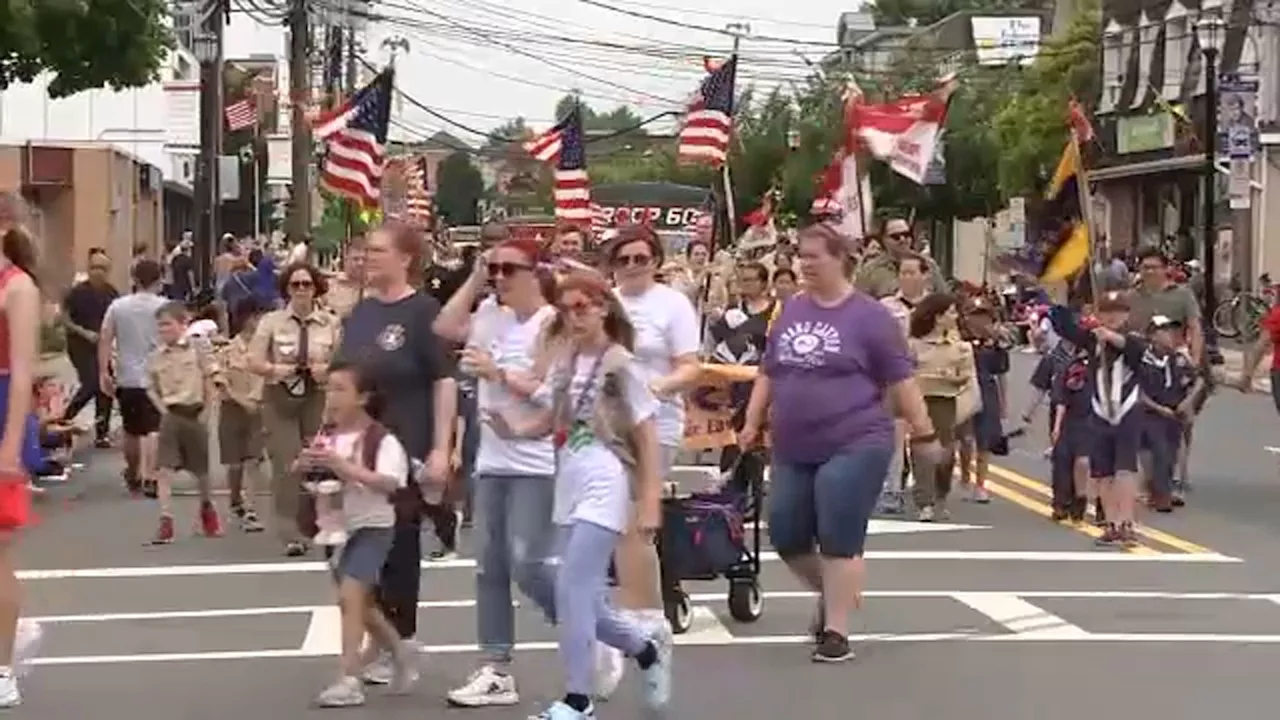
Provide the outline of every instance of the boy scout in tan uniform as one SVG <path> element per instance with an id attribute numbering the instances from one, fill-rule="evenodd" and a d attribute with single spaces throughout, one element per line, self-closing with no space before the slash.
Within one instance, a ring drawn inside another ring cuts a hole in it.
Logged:
<path id="1" fill-rule="evenodd" d="M 162 414 L 158 437 L 157 466 L 159 470 L 158 499 L 161 510 L 160 525 L 152 542 L 159 544 L 171 542 L 175 534 L 172 511 L 172 481 L 175 472 L 185 470 L 196 478 L 200 499 L 199 520 L 201 533 L 211 537 L 221 535 L 221 525 L 211 497 L 208 447 L 209 437 L 208 418 L 217 397 L 216 387 L 222 383 L 219 366 L 213 355 L 200 345 L 183 337 L 186 325 L 186 312 L 181 303 L 167 303 L 156 313 L 161 344 L 148 358 L 147 395 Z"/>
<path id="2" fill-rule="evenodd" d="M 249 344 L 248 355 L 251 368 L 264 378 L 262 414 L 267 433 L 267 444 L 272 466 L 273 513 L 277 532 L 289 556 L 299 556 L 306 553 L 307 544 L 297 526 L 301 487 L 290 467 L 302 448 L 321 428 L 324 403 L 322 384 L 329 363 L 338 345 L 341 321 L 330 311 L 317 305 L 306 317 L 299 317 L 290 306 L 263 315 Z"/>
<path id="3" fill-rule="evenodd" d="M 250 340 L 258 322 L 250 319 L 235 337 L 220 349 L 219 358 L 224 380 L 222 401 L 219 408 L 218 436 L 220 457 L 225 467 L 231 495 L 231 512 L 240 522 L 244 532 L 259 532 L 263 529 L 256 512 L 255 496 L 259 486 L 265 438 L 261 409 L 264 378 L 251 370 L 249 355 Z"/>

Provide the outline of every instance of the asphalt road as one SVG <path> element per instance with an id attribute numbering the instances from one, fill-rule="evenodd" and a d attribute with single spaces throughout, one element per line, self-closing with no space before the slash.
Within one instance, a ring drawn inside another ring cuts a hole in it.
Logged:
<path id="1" fill-rule="evenodd" d="M 1213 399 L 1200 423 L 1191 507 L 1144 527 L 1143 546 L 1131 552 L 1096 551 L 1086 531 L 1050 524 L 1042 432 L 1023 439 L 991 479 L 995 501 L 987 507 L 954 502 L 950 524 L 925 527 L 906 521 L 877 521 L 870 544 L 870 593 L 854 624 L 860 659 L 845 666 L 814 666 L 808 661 L 803 636 L 813 604 L 770 555 L 764 565 L 765 613 L 755 624 L 738 624 L 727 615 L 724 583 L 690 583 L 697 608 L 693 630 L 679 639 L 673 718 L 739 720 L 801 714 L 812 719 L 953 717 L 1066 720 L 1097 709 L 1133 718 L 1198 719 L 1227 710 L 1231 719 L 1272 718 L 1273 668 L 1280 658 L 1280 533 L 1276 529 L 1276 460 L 1266 448 L 1276 419 L 1268 397 L 1223 394 Z M 337 636 L 326 576 L 319 561 L 289 562 L 280 557 L 269 534 L 206 539 L 185 535 L 168 548 L 143 546 L 154 521 L 154 506 L 122 496 L 113 458 L 99 454 L 68 488 L 52 492 L 41 509 L 43 520 L 25 539 L 22 556 L 28 615 L 42 618 L 48 635 L 44 653 L 24 687 L 28 703 L 14 715 L 53 720 L 135 720 L 157 711 L 181 720 L 312 717 L 308 702 L 334 671 Z M 462 712 L 444 707 L 443 692 L 463 679 L 474 663 L 473 563 L 464 559 L 424 567 L 421 627 L 424 679 L 411 697 L 391 698 L 373 692 L 368 707 L 343 713 L 351 718 L 418 719 L 425 713 L 522 719 L 559 693 L 553 634 L 535 614 L 521 610 L 517 669 L 525 702 L 518 708 Z M 626 689 L 597 713 L 626 720 L 642 717 L 633 693 Z M 1024 406 L 1030 357 L 1015 361 L 1014 408 Z"/>

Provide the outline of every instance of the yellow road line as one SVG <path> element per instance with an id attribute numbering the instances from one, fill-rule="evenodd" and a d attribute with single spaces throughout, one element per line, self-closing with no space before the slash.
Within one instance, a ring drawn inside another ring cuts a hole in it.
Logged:
<path id="1" fill-rule="evenodd" d="M 1053 511 L 1051 507 L 998 482 L 988 479 L 985 486 L 989 493 L 1046 518 L 1051 518 Z M 1063 527 L 1074 530 L 1091 538 L 1099 538 L 1103 531 L 1091 525 L 1085 525 L 1070 523 L 1062 523 Z M 1140 545 L 1129 549 L 1129 553 L 1148 555 L 1161 554 L 1152 548 Z"/>
<path id="2" fill-rule="evenodd" d="M 1147 539 L 1189 554 L 1217 554 L 1213 550 L 1146 525 L 1138 524 L 1134 530 L 1137 534 Z M 1044 496 L 1051 497 L 1053 491 L 1048 485 L 1011 470 L 991 464 L 989 468 L 991 473 L 998 476 L 1002 479 Z"/>

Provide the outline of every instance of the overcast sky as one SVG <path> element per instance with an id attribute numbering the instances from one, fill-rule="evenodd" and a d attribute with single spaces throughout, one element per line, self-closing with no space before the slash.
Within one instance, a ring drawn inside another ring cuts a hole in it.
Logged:
<path id="1" fill-rule="evenodd" d="M 452 120 L 479 130 L 488 130 L 519 114 L 536 126 L 550 123 L 556 101 L 573 88 L 581 91 L 586 102 L 603 111 L 627 103 L 644 117 L 680 107 L 701 80 L 701 54 L 727 55 L 733 40 L 723 33 L 684 28 L 592 6 L 579 0 L 381 0 L 371 11 L 394 19 L 372 23 L 366 31 L 367 58 L 381 65 L 389 58 L 382 41 L 400 35 L 411 48 L 398 59 L 397 85 L 409 95 Z M 749 0 L 599 0 L 608 5 L 689 25 L 718 30 L 733 22 L 749 23 L 752 36 L 743 41 L 739 82 L 772 86 L 805 76 L 805 58 L 815 62 L 834 47 L 839 14 L 856 9 L 857 3 L 840 0 Z M 241 0 L 227 33 L 227 56 L 232 58 L 264 53 L 284 54 L 284 33 L 279 27 L 258 22 L 243 10 L 271 7 L 271 0 Z M 428 135 L 442 129 L 473 145 L 484 139 L 405 102 L 392 136 Z M 313 0 L 317 6 L 333 5 L 339 0 Z"/>

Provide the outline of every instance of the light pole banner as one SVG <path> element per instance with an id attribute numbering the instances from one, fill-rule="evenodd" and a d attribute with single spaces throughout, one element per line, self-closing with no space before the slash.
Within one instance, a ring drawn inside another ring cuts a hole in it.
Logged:
<path id="1" fill-rule="evenodd" d="M 1255 79 L 1242 79 L 1237 76 L 1223 74 L 1218 87 L 1218 132 L 1217 153 L 1232 159 L 1253 160 L 1259 141 L 1257 123 L 1257 97 L 1260 83 Z"/>

